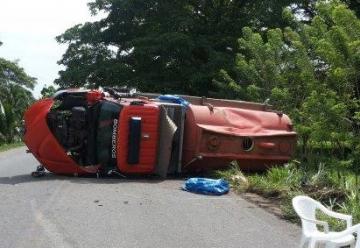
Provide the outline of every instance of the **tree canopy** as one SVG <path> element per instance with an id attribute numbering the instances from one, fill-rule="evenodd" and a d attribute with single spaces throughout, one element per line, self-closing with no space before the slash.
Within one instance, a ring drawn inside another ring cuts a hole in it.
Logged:
<path id="1" fill-rule="evenodd" d="M 45 85 L 42 89 L 40 93 L 41 93 L 41 97 L 43 98 L 47 98 L 51 97 L 55 94 L 57 90 L 56 89 L 53 85 L 48 85 L 50 86 Z"/>
<path id="2" fill-rule="evenodd" d="M 233 72 L 221 71 L 215 81 L 218 86 L 218 92 L 223 95 L 227 94 L 231 97 L 257 101 L 263 101 L 268 98 L 275 107 L 289 113 L 295 123 L 296 129 L 299 135 L 299 140 L 303 147 L 303 156 L 308 157 L 311 148 L 317 147 L 333 149 L 333 154 L 348 166 L 358 167 L 360 156 L 360 36 L 360 21 L 355 14 L 344 5 L 336 1 L 329 2 L 321 1 L 315 7 L 316 14 L 308 25 L 297 21 L 288 9 L 284 9 L 284 17 L 289 23 L 289 27 L 270 29 L 263 35 L 247 27 L 243 28 L 243 33 L 239 41 L 240 51 L 237 56 Z"/>
<path id="3" fill-rule="evenodd" d="M 347 0 L 345 1 L 349 6 L 349 8 L 353 10 L 357 15 L 360 19 L 360 0 Z"/>
<path id="4" fill-rule="evenodd" d="M 59 62 L 67 68 L 61 71 L 56 83 L 62 87 L 110 85 L 128 85 L 135 86 L 144 91 L 208 95 L 215 90 L 212 80 L 220 69 L 231 69 L 235 55 L 238 51 L 237 40 L 241 35 L 241 29 L 245 26 L 250 26 L 259 31 L 264 29 L 276 27 L 282 27 L 286 24 L 281 17 L 283 8 L 291 5 L 293 9 L 311 6 L 311 1 L 279 0 L 260 1 L 224 0 L 192 0 L 166 1 L 152 0 L 147 1 L 133 0 L 97 0 L 89 4 L 92 13 L 104 12 L 108 15 L 100 21 L 76 25 L 57 37 L 58 42 L 68 44 L 68 49 Z"/>
<path id="5" fill-rule="evenodd" d="M 24 111 L 27 107 L 34 99 L 30 90 L 35 86 L 36 79 L 26 74 L 23 68 L 22 68 L 15 62 L 0 58 L 0 143 L 12 143 L 19 135 L 20 129 Z"/>

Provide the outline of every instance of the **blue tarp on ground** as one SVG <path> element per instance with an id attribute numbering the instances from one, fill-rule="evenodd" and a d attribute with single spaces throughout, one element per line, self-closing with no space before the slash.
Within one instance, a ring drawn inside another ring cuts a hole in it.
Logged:
<path id="1" fill-rule="evenodd" d="M 229 183 L 225 180 L 221 179 L 215 180 L 216 179 L 200 178 L 189 178 L 184 184 L 182 188 L 183 190 L 191 192 L 200 194 L 213 195 L 221 195 L 225 194 L 229 192 Z"/>

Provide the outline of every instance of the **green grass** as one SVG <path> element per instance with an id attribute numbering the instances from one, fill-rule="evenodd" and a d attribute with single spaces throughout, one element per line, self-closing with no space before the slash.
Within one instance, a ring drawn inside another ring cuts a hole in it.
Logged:
<path id="1" fill-rule="evenodd" d="M 0 147 L 0 152 L 2 152 L 15 148 L 19 147 L 24 146 L 24 143 L 22 142 L 13 142 L 15 143 L 5 144 L 1 144 Z"/>
<path id="2" fill-rule="evenodd" d="M 338 174 L 326 169 L 320 165 L 318 169 L 313 171 L 305 170 L 297 164 L 291 163 L 286 167 L 275 167 L 264 173 L 253 173 L 243 174 L 235 163 L 229 170 L 223 171 L 217 171 L 215 174 L 216 177 L 227 179 L 231 184 L 233 189 L 238 192 L 251 192 L 273 200 L 279 203 L 283 218 L 293 222 L 299 222 L 299 219 L 293 209 L 291 202 L 296 195 L 307 195 L 322 202 L 326 206 L 338 212 L 352 215 L 354 224 L 360 222 L 360 194 L 353 182 L 355 177 L 351 173 L 343 175 L 343 178 L 339 179 Z M 318 218 L 328 221 L 332 230 L 340 230 L 345 227 L 344 222 L 331 218 L 326 217 L 320 214 Z M 236 175 L 241 175 L 246 178 L 246 185 L 243 184 L 244 180 L 237 180 Z M 339 180 L 347 182 L 345 186 Z"/>

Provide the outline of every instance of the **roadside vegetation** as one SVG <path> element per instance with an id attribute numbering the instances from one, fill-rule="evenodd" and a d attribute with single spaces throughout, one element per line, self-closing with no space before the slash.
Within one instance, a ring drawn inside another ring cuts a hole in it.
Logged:
<path id="1" fill-rule="evenodd" d="M 230 87 L 235 88 L 230 94 L 236 92 L 249 100 L 269 98 L 276 109 L 281 109 L 291 116 L 298 134 L 298 147 L 295 159 L 284 168 L 274 168 L 263 174 L 251 174 L 247 175 L 248 185 L 244 191 L 254 192 L 266 197 L 276 199 L 280 202 L 284 217 L 291 220 L 297 219 L 290 204 L 292 197 L 299 194 L 305 194 L 319 200 L 335 210 L 353 215 L 355 223 L 360 222 L 360 106 L 360 20 L 347 6 L 337 1 L 318 2 L 315 8 L 316 15 L 308 22 L 301 22 L 285 8 L 283 17 L 289 21 L 289 26 L 283 29 L 270 29 L 262 34 L 247 28 L 243 28 L 243 36 L 238 40 L 243 53 L 238 54 L 235 67 L 235 75 L 222 70 L 222 79 L 228 82 L 228 87 L 218 84 L 226 90 Z M 231 173 L 241 173 L 235 169 L 219 174 L 231 180 Z M 343 224 L 331 220 L 335 229 L 341 228 Z M 247 83 L 240 87 L 236 84 L 240 79 Z M 234 189 L 240 188 L 234 183 Z"/>
<path id="2" fill-rule="evenodd" d="M 20 142 L 15 142 L 8 144 L 5 143 L 5 144 L 0 145 L 0 152 L 2 152 L 15 148 L 19 147 L 24 146 L 24 143 L 19 141 Z"/>
<path id="3" fill-rule="evenodd" d="M 352 215 L 354 223 L 360 223 L 360 209 L 358 188 L 356 178 L 350 173 L 345 176 L 346 182 L 340 181 L 336 172 L 328 170 L 321 166 L 316 170 L 306 171 L 296 162 L 292 162 L 283 167 L 275 167 L 264 173 L 242 173 L 237 164 L 233 164 L 230 170 L 224 171 L 217 171 L 215 174 L 216 177 L 224 178 L 230 181 L 233 189 L 239 193 L 255 193 L 270 200 L 281 209 L 282 217 L 293 222 L 298 222 L 299 220 L 291 205 L 291 201 L 294 196 L 303 194 L 318 200 L 328 207 L 336 211 Z M 330 227 L 334 230 L 340 230 L 345 227 L 345 223 L 331 218 L 325 219 L 330 223 Z M 319 218 L 324 218 L 320 215 Z"/>
<path id="4" fill-rule="evenodd" d="M 23 68 L 20 67 L 16 61 L 10 61 L 0 57 L 0 151 L 6 149 L 16 146 L 21 143 L 21 133 L 23 114 L 28 105 L 34 101 L 34 98 L 31 92 L 36 83 L 36 79 L 26 74 Z M 0 41 L 0 50 L 2 44 Z"/>

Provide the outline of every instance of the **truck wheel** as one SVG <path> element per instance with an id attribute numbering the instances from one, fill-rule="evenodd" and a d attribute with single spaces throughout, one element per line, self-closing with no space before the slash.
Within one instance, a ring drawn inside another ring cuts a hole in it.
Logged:
<path id="1" fill-rule="evenodd" d="M 36 172 L 44 172 L 45 170 L 44 166 L 42 165 L 38 165 L 36 169 Z"/>
<path id="2" fill-rule="evenodd" d="M 35 171 L 31 173 L 31 176 L 37 178 L 45 176 L 45 172 L 37 171 Z"/>

